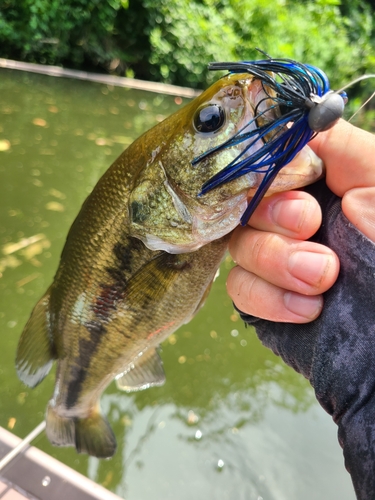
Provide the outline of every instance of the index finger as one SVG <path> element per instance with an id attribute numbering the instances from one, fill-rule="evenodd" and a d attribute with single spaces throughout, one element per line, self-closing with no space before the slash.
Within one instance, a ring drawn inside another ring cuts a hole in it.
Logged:
<path id="1" fill-rule="evenodd" d="M 341 197 L 349 190 L 354 188 L 375 186 L 375 136 L 370 133 L 356 127 L 341 119 L 336 125 L 326 132 L 319 133 L 317 137 L 308 144 L 323 161 L 326 167 L 326 181 L 329 188 L 337 195 Z"/>

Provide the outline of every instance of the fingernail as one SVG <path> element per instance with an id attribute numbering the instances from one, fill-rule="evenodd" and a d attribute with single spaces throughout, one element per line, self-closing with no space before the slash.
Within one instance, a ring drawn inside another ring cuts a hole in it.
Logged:
<path id="1" fill-rule="evenodd" d="M 332 257 L 331 255 L 302 251 L 297 251 L 290 255 L 288 263 L 288 269 L 291 275 L 300 280 L 306 283 L 318 287 L 332 263 Z"/>
<path id="2" fill-rule="evenodd" d="M 311 205 L 311 201 L 305 200 L 296 199 L 294 200 L 281 200 L 275 203 L 272 208 L 272 218 L 275 223 L 280 226 L 286 229 L 290 230 L 298 233 L 305 219 Z"/>
<path id="3" fill-rule="evenodd" d="M 321 296 L 305 296 L 292 292 L 286 292 L 284 295 L 284 304 L 286 308 L 291 312 L 302 317 L 309 319 L 313 319 L 318 316 L 322 308 L 323 301 Z"/>

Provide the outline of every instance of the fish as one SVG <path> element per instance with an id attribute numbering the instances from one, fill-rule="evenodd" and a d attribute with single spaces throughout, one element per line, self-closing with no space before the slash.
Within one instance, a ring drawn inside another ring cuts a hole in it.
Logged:
<path id="1" fill-rule="evenodd" d="M 57 362 L 54 391 L 46 409 L 46 435 L 54 446 L 74 446 L 78 452 L 101 458 L 112 457 L 116 450 L 116 438 L 100 406 L 100 395 L 114 379 L 120 390 L 130 392 L 164 384 L 165 375 L 158 349 L 161 342 L 193 317 L 203 304 L 225 253 L 231 233 L 238 224 L 251 195 L 261 183 L 262 173 L 251 172 L 206 193 L 201 193 L 202 185 L 219 172 L 240 153 L 246 157 L 261 147 L 266 138 L 260 139 L 247 150 L 243 141 L 208 157 L 193 166 L 193 159 L 226 141 L 241 130 L 252 130 L 277 118 L 279 111 L 268 103 L 273 91 L 252 75 L 246 73 L 225 75 L 191 102 L 135 140 L 106 171 L 84 203 L 69 231 L 54 280 L 34 309 L 20 337 L 16 355 L 16 368 L 20 381 L 33 388 L 45 378 L 55 361 Z M 324 164 L 307 146 L 298 157 L 278 175 L 269 192 L 277 192 L 310 184 L 322 176 Z M 263 111 L 257 120 L 253 120 L 256 109 Z"/>

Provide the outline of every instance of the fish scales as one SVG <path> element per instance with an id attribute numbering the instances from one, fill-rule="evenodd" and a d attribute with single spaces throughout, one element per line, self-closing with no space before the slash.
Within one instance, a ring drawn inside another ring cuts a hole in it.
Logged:
<path id="1" fill-rule="evenodd" d="M 47 374 L 56 359 L 57 363 L 55 390 L 47 408 L 47 436 L 54 445 L 77 447 L 77 451 L 100 457 L 112 456 L 116 448 L 116 440 L 99 404 L 100 395 L 114 378 L 121 390 L 130 391 L 163 384 L 165 377 L 156 347 L 169 335 L 192 318 L 204 301 L 226 250 L 231 231 L 236 227 L 247 204 L 248 190 L 259 185 L 262 174 L 250 173 L 202 196 L 198 196 L 204 182 L 220 171 L 247 146 L 243 142 L 208 158 L 195 167 L 190 164 L 194 158 L 223 142 L 250 123 L 257 105 L 266 106 L 267 96 L 261 82 L 247 74 L 224 77 L 193 101 L 143 135 L 126 149 L 102 177 L 83 205 L 69 232 L 54 281 L 36 306 L 20 338 L 16 360 L 18 375 L 30 387 L 36 386 Z M 322 167 L 320 160 L 311 153 L 301 162 L 302 168 L 279 179 L 277 190 L 309 184 L 321 175 Z M 277 114 L 277 109 L 263 114 L 262 120 L 273 120 Z M 246 154 L 250 154 L 262 145 L 256 143 Z"/>

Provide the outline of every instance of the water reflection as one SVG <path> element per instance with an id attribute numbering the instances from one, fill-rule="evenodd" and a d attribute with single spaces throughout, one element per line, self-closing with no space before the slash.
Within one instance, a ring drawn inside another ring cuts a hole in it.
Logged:
<path id="1" fill-rule="evenodd" d="M 43 436 L 37 443 L 42 449 L 127 499 L 186 499 L 194 496 L 219 499 L 294 499 L 339 498 L 346 500 L 354 499 L 349 478 L 345 472 L 334 426 L 318 407 L 308 383 L 260 345 L 252 329 L 243 326 L 225 293 L 225 275 L 231 264 L 229 260 L 223 264 L 222 273 L 215 285 L 205 307 L 191 323 L 182 328 L 164 343 L 162 353 L 167 379 L 165 386 L 130 395 L 118 392 L 112 383 L 102 398 L 103 409 L 108 415 L 118 440 L 118 452 L 112 460 L 104 461 L 77 455 L 73 449 L 54 449 Z M 178 108 L 178 99 L 101 85 L 0 70 L 0 201 L 0 318 L 1 338 L 0 361 L 0 424 L 22 437 L 41 421 L 53 386 L 53 372 L 37 389 L 31 390 L 22 385 L 16 377 L 13 361 L 18 338 L 33 306 L 52 280 L 67 232 L 83 201 L 103 172 L 133 139 Z"/>

